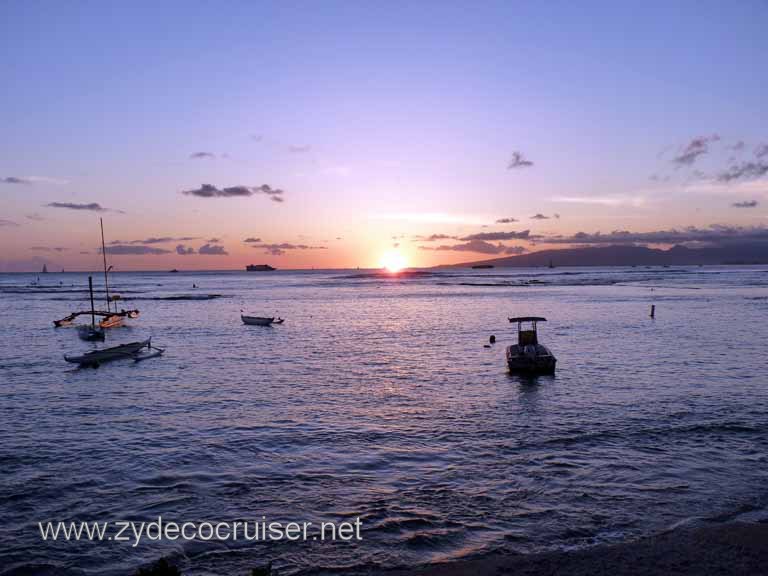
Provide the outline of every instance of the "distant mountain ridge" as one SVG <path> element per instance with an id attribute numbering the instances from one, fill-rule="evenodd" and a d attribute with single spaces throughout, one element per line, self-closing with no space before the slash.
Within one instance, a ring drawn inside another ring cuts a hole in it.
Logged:
<path id="1" fill-rule="evenodd" d="M 548 266 L 551 262 L 553 266 L 622 266 L 645 265 L 718 265 L 741 264 L 768 264 L 768 243 L 749 243 L 747 244 L 735 244 L 698 248 L 688 248 L 678 244 L 667 250 L 629 245 L 616 245 L 545 250 L 526 254 L 461 263 L 447 267 L 468 267 L 480 265 L 492 265 L 498 267 L 531 267 Z"/>

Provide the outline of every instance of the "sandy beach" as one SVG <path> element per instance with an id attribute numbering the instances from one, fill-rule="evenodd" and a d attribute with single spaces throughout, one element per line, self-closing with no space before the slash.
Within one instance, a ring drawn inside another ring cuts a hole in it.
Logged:
<path id="1" fill-rule="evenodd" d="M 694 528 L 682 528 L 636 541 L 569 552 L 556 552 L 530 555 L 496 554 L 483 558 L 433 565 L 417 569 L 386 571 L 379 573 L 388 576 L 452 576 L 493 575 L 540 576 L 558 575 L 577 576 L 672 576 L 739 576 L 765 574 L 768 569 L 768 524 L 738 523 L 710 525 Z"/>

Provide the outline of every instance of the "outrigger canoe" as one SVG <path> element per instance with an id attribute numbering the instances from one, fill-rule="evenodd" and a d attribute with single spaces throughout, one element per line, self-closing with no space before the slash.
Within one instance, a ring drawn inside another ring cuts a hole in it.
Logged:
<path id="1" fill-rule="evenodd" d="M 100 349 L 89 352 L 79 356 L 64 356 L 65 361 L 87 367 L 98 367 L 101 363 L 122 358 L 136 358 L 143 348 L 151 349 L 151 337 L 146 340 L 124 344 L 113 347 Z"/>
<path id="2" fill-rule="evenodd" d="M 273 324 L 282 324 L 285 320 L 281 318 L 267 317 L 261 317 L 241 315 L 241 319 L 244 323 L 248 325 L 269 326 Z"/>

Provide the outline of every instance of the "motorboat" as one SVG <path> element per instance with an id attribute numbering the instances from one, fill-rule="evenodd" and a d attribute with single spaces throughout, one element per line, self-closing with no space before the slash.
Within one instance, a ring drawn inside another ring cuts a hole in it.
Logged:
<path id="1" fill-rule="evenodd" d="M 506 359 L 510 373 L 535 374 L 554 374 L 557 360 L 549 349 L 538 342 L 537 323 L 547 321 L 542 317 L 514 317 L 509 319 L 509 323 L 518 323 L 518 343 L 506 347 Z"/>

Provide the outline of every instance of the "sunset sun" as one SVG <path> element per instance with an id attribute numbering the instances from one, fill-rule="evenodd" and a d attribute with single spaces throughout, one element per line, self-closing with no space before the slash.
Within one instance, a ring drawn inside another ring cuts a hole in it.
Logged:
<path id="1" fill-rule="evenodd" d="M 390 272 L 398 272 L 407 267 L 407 261 L 404 255 L 398 251 L 392 250 L 383 254 L 380 260 L 380 266 Z"/>

